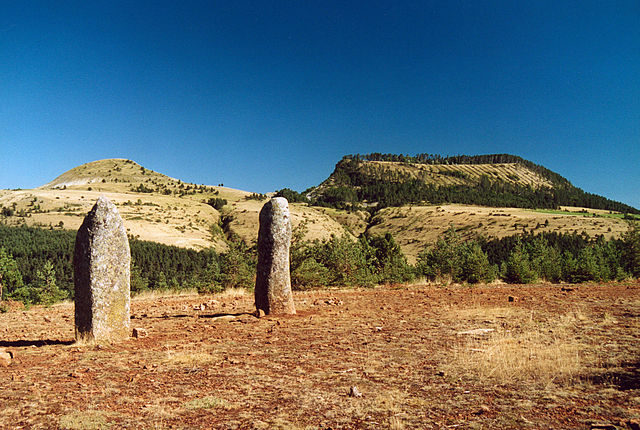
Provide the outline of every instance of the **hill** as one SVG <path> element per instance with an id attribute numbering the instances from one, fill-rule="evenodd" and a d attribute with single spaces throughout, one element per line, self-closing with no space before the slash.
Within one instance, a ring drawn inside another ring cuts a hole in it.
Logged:
<path id="1" fill-rule="evenodd" d="M 557 209 L 561 206 L 574 206 L 629 213 L 640 214 L 638 209 L 582 190 L 572 185 L 569 181 L 558 174 L 519 157 L 507 154 L 446 157 L 422 154 L 413 157 L 389 154 L 347 155 L 337 164 L 333 173 L 319 186 L 308 191 L 307 195 L 315 204 L 344 208 L 366 206 L 378 208 L 420 203 L 434 204 L 455 203 L 496 207 L 508 207 Z"/>
<path id="2" fill-rule="evenodd" d="M 357 237 L 362 234 L 377 235 L 392 233 L 411 263 L 421 250 L 432 243 L 452 225 L 466 238 L 477 234 L 499 238 L 524 232 L 586 233 L 592 236 L 618 237 L 627 229 L 621 212 L 580 207 L 563 207 L 559 210 L 533 210 L 524 205 L 504 205 L 505 196 L 523 202 L 524 196 L 505 192 L 521 190 L 547 196 L 559 189 L 570 189 L 570 183 L 559 175 L 514 156 L 486 156 L 466 158 L 393 158 L 401 156 L 349 156 L 340 161 L 328 179 L 307 193 L 313 203 L 290 203 L 294 230 L 304 224 L 305 240 L 329 239 L 331 235 Z M 98 197 L 104 194 L 117 205 L 130 235 L 138 239 L 193 249 L 212 248 L 218 252 L 226 252 L 230 239 L 239 238 L 250 246 L 255 244 L 258 231 L 258 213 L 269 196 L 220 186 L 209 186 L 186 183 L 146 168 L 130 160 L 109 159 L 91 162 L 69 170 L 43 186 L 29 190 L 0 190 L 0 223 L 11 226 L 24 225 L 55 229 L 76 230 Z M 482 201 L 465 201 L 461 204 L 441 202 L 451 196 L 462 195 L 473 196 L 474 184 L 489 183 L 485 195 L 496 204 L 479 206 Z M 402 190 L 411 190 L 414 184 L 418 190 L 434 190 L 438 202 L 421 200 L 419 193 L 408 201 Z"/>
<path id="3" fill-rule="evenodd" d="M 258 213 L 267 196 L 221 186 L 209 186 L 183 182 L 146 168 L 130 160 L 122 159 L 107 159 L 87 163 L 65 172 L 50 182 L 36 189 L 20 190 L 0 190 L 0 222 L 6 225 L 25 225 L 45 228 L 77 230 L 87 213 L 100 195 L 105 195 L 117 205 L 130 235 L 139 239 L 194 249 L 214 248 L 218 253 L 228 249 L 228 237 L 236 235 L 249 244 L 256 242 L 258 227 Z M 345 230 L 340 223 L 326 214 L 323 209 L 291 204 L 293 226 L 305 220 L 308 225 L 307 240 L 328 238 L 332 233 L 340 235 Z"/>

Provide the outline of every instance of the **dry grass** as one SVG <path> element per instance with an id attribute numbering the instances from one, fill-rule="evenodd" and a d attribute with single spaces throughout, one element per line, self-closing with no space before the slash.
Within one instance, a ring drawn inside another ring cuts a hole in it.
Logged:
<path id="1" fill-rule="evenodd" d="M 178 298 L 183 297 L 189 297 L 198 296 L 198 293 L 196 289 L 169 289 L 165 290 L 147 290 L 136 294 L 133 298 L 133 300 L 153 300 L 161 298 L 170 297 Z"/>
<path id="2" fill-rule="evenodd" d="M 455 373 L 471 374 L 478 378 L 492 381 L 497 384 L 509 384 L 526 382 L 546 385 L 550 383 L 569 382 L 577 375 L 581 374 L 588 367 L 582 362 L 581 355 L 583 345 L 575 341 L 549 336 L 539 331 L 527 331 L 519 334 L 509 333 L 502 333 L 491 336 L 486 340 L 473 339 L 456 348 L 449 369 Z"/>
<path id="3" fill-rule="evenodd" d="M 252 292 L 249 292 L 247 289 L 238 287 L 234 287 L 232 288 L 228 288 L 219 293 L 215 295 L 222 298 L 242 298 L 252 294 Z"/>
<path id="4" fill-rule="evenodd" d="M 162 365 L 183 366 L 189 367 L 207 365 L 213 364 L 221 361 L 221 358 L 204 350 L 197 350 L 192 347 L 188 349 L 180 350 L 174 350 L 167 347 L 166 350 L 165 355 L 161 362 Z"/>
<path id="5" fill-rule="evenodd" d="M 403 287 L 302 292 L 295 294 L 296 316 L 256 318 L 244 315 L 254 308 L 251 294 L 203 296 L 176 296 L 134 301 L 134 322 L 149 331 L 149 337 L 111 344 L 79 346 L 65 343 L 73 337 L 73 306 L 12 310 L 0 315 L 0 329 L 5 326 L 4 341 L 17 358 L 9 368 L 0 367 L 0 428 L 15 428 L 66 428 L 195 428 L 317 429 L 322 428 L 366 429 L 459 428 L 589 428 L 589 421 L 617 423 L 640 418 L 640 380 L 638 370 L 640 319 L 640 285 L 580 286 L 569 293 L 554 285 L 449 287 L 418 285 Z M 457 334 L 479 328 L 493 329 L 483 336 Z M 45 337 L 40 334 L 44 316 L 50 320 Z M 198 308 L 205 301 L 215 302 L 203 312 Z M 507 296 L 516 294 L 521 300 L 509 304 Z M 349 395 L 353 385 L 363 396 Z M 230 313 L 232 318 L 218 318 L 219 313 Z"/>
<path id="6" fill-rule="evenodd" d="M 185 408 L 190 410 L 199 409 L 231 409 L 232 406 L 227 400 L 219 398 L 215 396 L 207 396 L 202 398 L 196 398 L 184 404 Z"/>
<path id="7" fill-rule="evenodd" d="M 109 428 L 112 428 L 111 419 L 119 415 L 112 412 L 96 410 L 88 410 L 86 411 L 77 411 L 61 416 L 58 423 L 61 429 L 68 430 L 101 430 Z"/>
<path id="8" fill-rule="evenodd" d="M 546 386 L 550 384 L 571 384 L 603 366 L 600 351 L 601 345 L 595 344 L 584 337 L 585 328 L 594 326 L 607 327 L 617 322 L 608 312 L 600 318 L 590 317 L 580 307 L 558 316 L 538 313 L 520 308 L 501 308 L 476 308 L 448 311 L 452 314 L 464 320 L 480 321 L 492 323 L 499 319 L 506 321 L 494 331 L 477 336 L 467 336 L 454 347 L 452 359 L 447 365 L 448 372 L 459 376 L 491 381 L 496 384 L 504 385 L 528 383 Z M 616 357 L 616 361 L 620 361 L 623 357 Z"/>

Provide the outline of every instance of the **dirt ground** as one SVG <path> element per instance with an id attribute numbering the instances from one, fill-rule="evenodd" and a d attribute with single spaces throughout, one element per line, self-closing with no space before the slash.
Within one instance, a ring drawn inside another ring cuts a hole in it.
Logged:
<path id="1" fill-rule="evenodd" d="M 520 428 L 640 428 L 640 282 L 607 285 L 463 286 L 418 285 L 357 290 L 327 290 L 295 293 L 297 316 L 254 318 L 251 293 L 208 296 L 151 296 L 132 299 L 132 327 L 145 329 L 149 336 L 113 344 L 80 345 L 73 342 L 73 304 L 10 310 L 0 314 L 0 347 L 15 354 L 10 367 L 0 367 L 0 428 L 85 429 L 182 429 L 235 428 L 239 429 Z"/>

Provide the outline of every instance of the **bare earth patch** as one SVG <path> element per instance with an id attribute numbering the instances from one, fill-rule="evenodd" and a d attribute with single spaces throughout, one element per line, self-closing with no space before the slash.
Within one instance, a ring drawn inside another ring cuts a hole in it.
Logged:
<path id="1" fill-rule="evenodd" d="M 0 428 L 86 429 L 93 428 L 255 428 L 319 429 L 440 428 L 589 428 L 598 423 L 631 429 L 640 419 L 640 282 L 626 284 L 565 286 L 561 285 L 450 287 L 421 285 L 360 290 L 322 290 L 295 294 L 298 315 L 276 318 L 253 317 L 253 296 L 240 292 L 211 296 L 147 296 L 132 299 L 132 326 L 146 329 L 148 336 L 117 344 L 81 345 L 73 343 L 73 304 L 67 303 L 48 308 L 12 309 L 0 315 L 0 346 L 15 354 L 10 367 L 0 367 Z"/>

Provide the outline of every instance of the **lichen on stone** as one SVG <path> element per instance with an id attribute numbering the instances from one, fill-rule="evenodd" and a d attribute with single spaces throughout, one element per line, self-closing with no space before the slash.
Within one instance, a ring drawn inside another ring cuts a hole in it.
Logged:
<path id="1" fill-rule="evenodd" d="M 130 269 L 131 257 L 128 239 L 124 225 L 115 205 L 105 197 L 100 197 L 85 219 L 77 233 L 74 256 L 75 312 L 76 340 L 113 340 L 124 339 L 129 336 L 130 316 Z"/>

